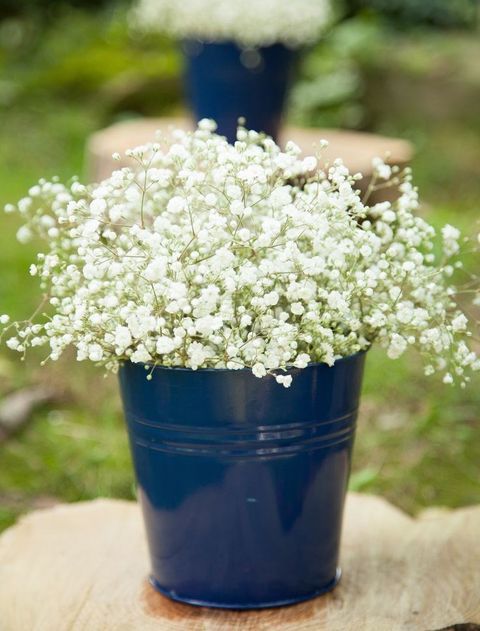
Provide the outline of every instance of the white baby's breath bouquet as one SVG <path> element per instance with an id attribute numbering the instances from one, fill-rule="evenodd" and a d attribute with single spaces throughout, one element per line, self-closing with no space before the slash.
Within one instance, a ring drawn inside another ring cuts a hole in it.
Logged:
<path id="1" fill-rule="evenodd" d="M 266 46 L 276 43 L 282 43 L 293 48 L 309 44 L 317 40 L 331 19 L 330 2 L 327 0 L 160 0 L 139 0 L 133 10 L 132 20 L 136 26 L 147 31 L 160 31 L 180 39 L 187 38 L 197 39 L 206 42 L 233 41 L 244 47 L 253 47 Z"/>
<path id="2" fill-rule="evenodd" d="M 435 229 L 415 213 L 419 203 L 408 173 L 400 174 L 378 159 L 371 189 L 400 181 L 401 197 L 394 203 L 384 202 L 368 207 L 356 189 L 357 176 L 352 176 L 339 159 L 327 171 L 319 170 L 316 157 L 299 158 L 300 148 L 289 142 L 284 152 L 270 139 L 240 128 L 235 146 L 215 134 L 212 121 L 202 121 L 194 134 L 175 130 L 170 138 L 128 151 L 134 167 L 119 169 L 100 184 L 87 187 L 75 180 L 68 185 L 41 180 L 17 206 L 8 205 L 6 211 L 17 211 L 25 222 L 17 234 L 22 243 L 37 234 L 46 239 L 46 247 L 29 270 L 39 278 L 45 299 L 33 319 L 9 324 L 7 315 L 0 317 L 9 347 L 22 353 L 30 346 L 46 346 L 48 358 L 56 361 L 67 347 L 75 347 L 78 361 L 89 359 L 114 371 L 121 361 L 144 363 L 150 372 L 156 365 L 237 369 L 250 368 L 258 378 L 272 373 L 285 387 L 291 384 L 290 367 L 304 368 L 311 362 L 334 363 L 336 359 L 368 349 L 375 341 L 394 359 L 416 346 L 425 360 L 426 373 L 441 372 L 445 382 L 467 382 L 469 370 L 480 368 L 479 358 L 467 346 L 469 322 L 458 306 L 451 276 L 460 264 L 459 230 L 445 225 L 435 249 Z"/>

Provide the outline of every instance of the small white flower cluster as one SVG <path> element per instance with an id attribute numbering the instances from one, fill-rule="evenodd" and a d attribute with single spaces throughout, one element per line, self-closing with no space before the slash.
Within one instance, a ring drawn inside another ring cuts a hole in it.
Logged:
<path id="1" fill-rule="evenodd" d="M 402 178 L 400 198 L 394 203 L 385 202 L 369 207 L 360 199 L 355 178 L 338 159 L 327 171 L 315 170 L 316 158 L 301 158 L 299 148 L 290 141 L 283 152 L 270 138 L 240 128 L 234 146 L 215 134 L 213 121 L 202 121 L 195 132 L 173 131 L 171 138 L 126 152 L 136 161 L 135 169 L 122 168 L 98 185 L 86 187 L 75 180 L 69 185 L 41 180 L 17 206 L 8 205 L 7 211 L 18 211 L 25 221 L 17 236 L 23 242 L 35 233 L 46 239 L 49 250 L 39 255 L 29 271 L 39 279 L 46 298 L 29 321 L 9 324 L 7 316 L 0 316 L 9 348 L 22 352 L 33 346 L 48 345 L 48 357 L 56 361 L 67 347 L 75 346 L 78 360 L 90 360 L 114 370 L 122 360 L 154 365 L 240 369 L 249 367 L 258 378 L 272 373 L 287 388 L 292 378 L 284 370 L 305 367 L 311 362 L 334 363 L 336 359 L 368 349 L 375 340 L 386 348 L 389 357 L 396 358 L 413 345 L 424 355 L 427 373 L 442 371 L 445 381 L 468 381 L 468 369 L 480 369 L 480 361 L 467 345 L 468 321 L 456 305 L 450 277 L 458 263 L 449 259 L 459 251 L 459 232 L 447 225 L 442 231 L 443 253 L 434 255 L 434 228 L 414 213 L 419 203 L 408 173 Z M 377 180 L 389 175 L 383 163 L 376 162 Z M 401 179 L 394 168 L 392 178 Z"/>
<path id="2" fill-rule="evenodd" d="M 178 38 L 191 38 L 206 42 L 221 41 L 234 41 L 243 47 L 267 46 L 279 42 L 293 48 L 312 43 L 317 40 L 331 18 L 331 8 L 328 0 L 233 0 L 139 0 L 133 11 L 133 22 L 143 30 L 164 32 Z"/>

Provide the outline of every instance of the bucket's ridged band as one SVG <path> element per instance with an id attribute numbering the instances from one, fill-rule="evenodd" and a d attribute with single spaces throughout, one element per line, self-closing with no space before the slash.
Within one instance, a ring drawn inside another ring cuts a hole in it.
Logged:
<path id="1" fill-rule="evenodd" d="M 357 409 L 335 419 L 322 420 L 311 423 L 291 423 L 287 425 L 264 425 L 248 428 L 248 433 L 244 428 L 232 427 L 228 428 L 192 427 L 147 421 L 135 415 L 131 411 L 127 412 L 130 422 L 138 426 L 141 433 L 142 426 L 156 429 L 155 435 L 141 436 L 136 432 L 132 439 L 139 447 L 166 452 L 187 453 L 191 455 L 223 455 L 249 457 L 289 454 L 299 451 L 307 451 L 337 445 L 350 440 L 355 433 Z M 330 424 L 332 432 L 325 431 Z"/>

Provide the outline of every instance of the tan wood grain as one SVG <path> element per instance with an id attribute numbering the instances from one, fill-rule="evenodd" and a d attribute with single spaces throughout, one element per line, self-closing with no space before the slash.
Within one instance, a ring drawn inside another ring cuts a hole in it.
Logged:
<path id="1" fill-rule="evenodd" d="M 344 574 L 340 585 L 331 593 L 296 606 L 253 612 L 211 610 L 178 604 L 156 593 L 147 583 L 148 559 L 140 511 L 134 502 L 104 500 L 60 506 L 30 514 L 0 537 L 0 631 L 259 631 L 263 630 L 296 631 L 431 631 L 467 622 L 480 624 L 480 506 L 452 511 L 428 511 L 416 521 L 378 497 L 348 494 L 341 559 Z"/>
<path id="2" fill-rule="evenodd" d="M 305 155 L 317 154 L 321 139 L 327 140 L 330 145 L 320 153 L 323 163 L 330 163 L 338 157 L 342 158 L 352 173 L 362 172 L 365 177 L 359 188 L 365 188 L 372 173 L 372 158 L 377 157 L 387 158 L 388 163 L 404 167 L 410 162 L 413 156 L 413 148 L 410 142 L 401 139 L 360 132 L 331 129 L 288 127 L 282 132 L 279 145 L 284 146 L 289 139 L 297 143 Z M 157 130 L 168 135 L 172 128 L 192 129 L 193 123 L 188 118 L 152 118 L 150 119 L 139 119 L 118 123 L 97 132 L 90 137 L 87 148 L 87 160 L 89 176 L 93 181 L 99 181 L 109 176 L 114 169 L 131 164 L 127 158 L 123 157 L 120 163 L 112 160 L 112 154 L 118 152 L 122 154 L 125 150 L 154 140 Z"/>

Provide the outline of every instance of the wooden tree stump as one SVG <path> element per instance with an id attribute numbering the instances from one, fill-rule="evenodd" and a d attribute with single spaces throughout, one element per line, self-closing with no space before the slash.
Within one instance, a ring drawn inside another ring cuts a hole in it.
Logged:
<path id="1" fill-rule="evenodd" d="M 133 502 L 104 500 L 55 507 L 28 515 L 0 537 L 0 627 L 2 631 L 249 631 L 363 631 L 434 631 L 469 622 L 473 630 L 480 621 L 480 506 L 452 511 L 430 510 L 413 519 L 378 497 L 350 493 L 347 501 L 341 559 L 344 574 L 340 585 L 331 593 L 298 605 L 276 609 L 243 612 L 206 609 L 175 603 L 155 592 L 147 583 L 148 557 L 139 507 Z"/>
<path id="2" fill-rule="evenodd" d="M 360 172 L 365 176 L 359 184 L 359 188 L 365 191 L 372 173 L 372 158 L 377 157 L 387 158 L 387 163 L 404 168 L 413 158 L 413 148 L 410 142 L 396 138 L 391 138 L 362 132 L 314 128 L 287 127 L 281 135 L 280 145 L 284 146 L 289 139 L 297 143 L 306 156 L 318 152 L 320 140 L 325 139 L 330 145 L 320 153 L 327 164 L 340 157 L 352 173 Z M 122 166 L 131 166 L 129 159 L 123 156 L 120 162 L 113 161 L 112 154 L 118 152 L 122 154 L 125 150 L 154 140 L 156 131 L 167 133 L 171 128 L 190 129 L 194 128 L 192 122 L 185 118 L 154 118 L 150 119 L 136 119 L 116 124 L 95 133 L 90 137 L 87 147 L 87 157 L 88 175 L 91 180 L 98 181 L 108 177 L 114 170 Z M 376 194 L 375 200 L 388 198 L 387 191 Z"/>

